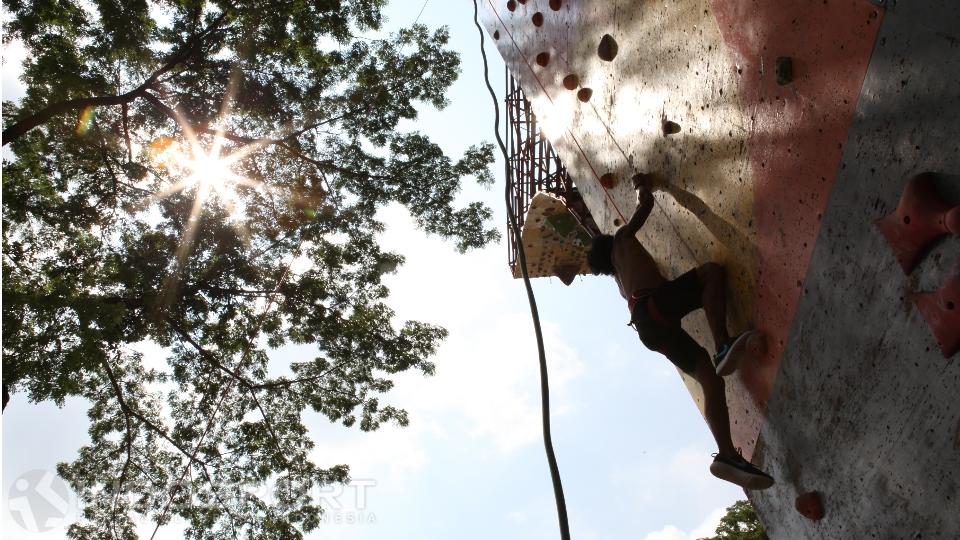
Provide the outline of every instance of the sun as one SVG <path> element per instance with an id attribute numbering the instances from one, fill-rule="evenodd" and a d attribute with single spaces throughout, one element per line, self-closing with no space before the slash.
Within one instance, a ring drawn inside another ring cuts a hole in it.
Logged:
<path id="1" fill-rule="evenodd" d="M 216 195 L 234 214 L 240 207 L 241 199 L 236 191 L 241 179 L 232 169 L 235 160 L 231 156 L 221 157 L 218 144 L 208 151 L 195 144 L 191 148 L 188 156 L 184 156 L 182 163 L 185 170 L 187 183 L 197 186 L 198 191 L 197 195 L 203 202 L 212 195 Z"/>
<path id="2" fill-rule="evenodd" d="M 197 184 L 203 186 L 215 186 L 220 185 L 234 175 L 229 163 L 225 160 L 221 159 L 217 156 L 200 153 L 199 155 L 194 154 L 190 159 L 186 160 L 185 165 L 190 172 L 188 178 Z"/>
<path id="3" fill-rule="evenodd" d="M 149 148 L 153 161 L 158 165 L 180 179 L 160 192 L 148 197 L 144 202 L 148 204 L 188 189 L 195 189 L 195 209 L 192 218 L 205 207 L 217 202 L 227 211 L 232 221 L 241 222 L 246 219 L 244 199 L 238 190 L 242 185 L 258 189 L 261 184 L 236 173 L 234 168 L 239 160 L 249 154 L 250 150 L 245 147 L 235 152 L 223 155 L 221 151 L 225 141 L 215 136 L 212 141 L 208 139 L 205 143 L 195 138 L 181 143 L 164 137 L 152 143 Z"/>

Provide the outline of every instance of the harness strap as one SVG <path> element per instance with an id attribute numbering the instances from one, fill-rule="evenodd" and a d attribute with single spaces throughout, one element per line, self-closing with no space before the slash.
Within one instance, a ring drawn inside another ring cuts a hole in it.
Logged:
<path id="1" fill-rule="evenodd" d="M 652 292 L 646 292 L 639 294 L 633 294 L 628 300 L 628 304 L 631 314 L 631 319 L 627 325 L 636 328 L 633 316 L 635 309 L 639 303 L 643 302 L 646 310 L 651 319 L 657 323 L 662 325 L 669 326 L 670 324 L 660 311 L 654 299 Z"/>

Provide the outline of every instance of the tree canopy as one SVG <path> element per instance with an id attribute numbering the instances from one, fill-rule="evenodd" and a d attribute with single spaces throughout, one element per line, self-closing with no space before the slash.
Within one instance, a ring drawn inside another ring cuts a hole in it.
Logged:
<path id="1" fill-rule="evenodd" d="M 59 403 L 74 395 L 89 400 L 90 440 L 74 461 L 57 466 L 84 503 L 82 520 L 69 528 L 71 538 L 134 538 L 137 514 L 161 524 L 181 517 L 188 538 L 295 538 L 318 526 L 322 511 L 312 494 L 319 486 L 348 480 L 347 465 L 314 462 L 303 413 L 311 409 L 347 426 L 373 431 L 385 422 L 408 423 L 405 410 L 380 402 L 395 374 L 410 370 L 432 374 L 431 356 L 447 333 L 441 327 L 418 321 L 394 322 L 383 280 L 404 258 L 378 244 L 376 210 L 391 202 L 403 203 L 424 231 L 451 239 L 461 251 L 486 245 L 498 236 L 487 224 L 492 212 L 479 202 L 458 207 L 455 199 L 464 180 L 491 184 L 492 145 L 480 144 L 453 159 L 424 134 L 398 129 L 401 121 L 416 118 L 418 103 L 441 107 L 459 68 L 458 56 L 446 48 L 448 32 L 415 25 L 378 40 L 361 35 L 382 28 L 384 0 L 137 1 L 3 0 L 8 14 L 3 40 L 21 39 L 27 51 L 23 77 L 25 98 L 3 104 L 3 141 L 15 158 L 3 162 L 3 394 Z M 270 363 L 270 350 L 285 344 L 315 344 L 316 355 L 281 367 Z M 149 340 L 171 350 L 166 367 L 146 365 L 134 344 Z"/>
<path id="2" fill-rule="evenodd" d="M 708 540 L 768 540 L 766 529 L 751 503 L 747 500 L 740 500 L 727 508 L 727 512 L 716 529 L 716 536 Z"/>

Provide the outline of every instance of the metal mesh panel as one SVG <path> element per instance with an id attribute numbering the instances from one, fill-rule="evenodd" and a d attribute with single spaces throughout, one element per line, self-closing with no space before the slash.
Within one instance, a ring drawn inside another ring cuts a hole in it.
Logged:
<path id="1" fill-rule="evenodd" d="M 543 190 L 562 199 L 567 207 L 592 236 L 598 234 L 598 229 L 561 161 L 550 143 L 542 132 L 529 102 L 518 83 L 508 72 L 506 78 L 506 138 L 508 154 L 507 173 L 512 186 L 511 206 L 518 220 L 521 231 L 532 197 Z M 521 239 L 515 238 L 512 229 L 507 227 L 509 266 L 513 269 L 517 263 L 517 243 Z"/>

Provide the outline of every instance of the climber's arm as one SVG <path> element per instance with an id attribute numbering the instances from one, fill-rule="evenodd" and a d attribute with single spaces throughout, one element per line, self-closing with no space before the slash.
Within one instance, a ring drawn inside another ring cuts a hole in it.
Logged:
<path id="1" fill-rule="evenodd" d="M 641 184 L 638 188 L 638 205 L 632 216 L 628 222 L 623 228 L 623 232 L 631 235 L 635 235 L 643 225 L 648 217 L 653 207 L 654 201 L 653 196 L 648 186 Z"/>

